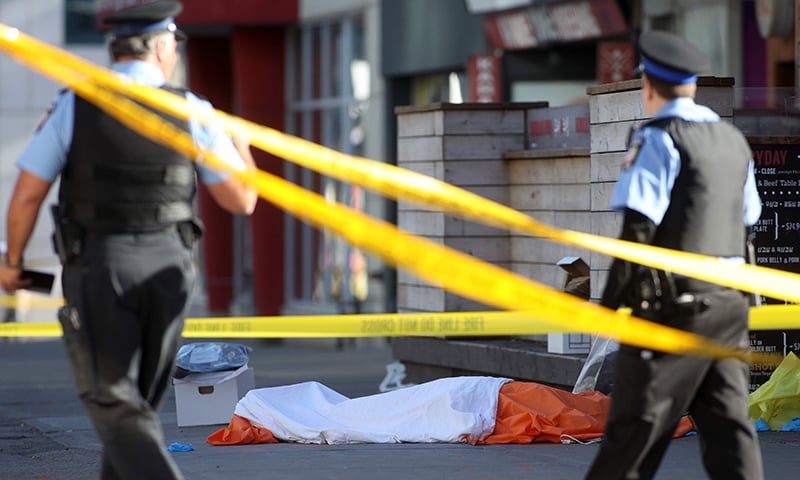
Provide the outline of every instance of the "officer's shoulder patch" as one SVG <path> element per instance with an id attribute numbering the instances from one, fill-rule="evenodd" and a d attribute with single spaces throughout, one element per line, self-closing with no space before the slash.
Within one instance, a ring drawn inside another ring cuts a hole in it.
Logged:
<path id="1" fill-rule="evenodd" d="M 61 89 L 55 99 L 51 103 L 42 115 L 38 121 L 34 131 L 34 134 L 38 133 L 46 122 L 50 116 L 54 109 L 57 103 L 60 99 L 67 91 L 67 89 Z"/>
<path id="2" fill-rule="evenodd" d="M 38 121 L 34 130 L 34 133 L 39 133 L 45 123 L 50 116 L 54 108 L 55 103 L 52 103 L 40 117 Z"/>
<path id="3" fill-rule="evenodd" d="M 639 135 L 633 135 L 628 145 L 628 149 L 623 159 L 622 165 L 622 169 L 625 170 L 629 168 L 635 161 L 642 146 L 645 140 Z"/>

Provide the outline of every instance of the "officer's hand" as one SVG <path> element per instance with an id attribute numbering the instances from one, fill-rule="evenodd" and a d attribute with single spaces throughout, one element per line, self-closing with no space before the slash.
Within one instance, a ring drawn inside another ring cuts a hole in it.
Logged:
<path id="1" fill-rule="evenodd" d="M 21 277 L 23 270 L 20 268 L 10 268 L 0 264 L 0 288 L 9 293 L 13 293 L 30 285 L 32 280 L 28 279 L 22 279 Z"/>

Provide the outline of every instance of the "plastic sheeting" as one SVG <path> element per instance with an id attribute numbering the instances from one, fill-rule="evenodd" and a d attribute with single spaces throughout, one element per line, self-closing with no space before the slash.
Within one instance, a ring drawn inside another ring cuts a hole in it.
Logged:
<path id="1" fill-rule="evenodd" d="M 384 393 L 351 399 L 317 382 L 308 382 L 286 386 L 251 390 L 237 405 L 234 413 L 250 421 L 254 426 L 270 430 L 275 437 L 281 440 L 305 443 L 389 443 L 412 442 L 417 443 L 478 441 L 489 435 L 494 430 L 499 390 L 509 379 L 492 377 L 450 377 Z"/>
<path id="2" fill-rule="evenodd" d="M 239 404 L 228 427 L 218 430 L 208 437 L 207 442 L 214 445 L 230 445 L 287 441 L 301 441 L 372 442 L 420 441 L 465 442 L 484 444 L 524 444 L 538 442 L 564 443 L 594 441 L 602 436 L 611 399 L 600 392 L 585 392 L 576 394 L 532 382 L 517 382 L 479 377 L 455 377 L 352 400 L 314 382 L 292 386 L 252 390 Z M 685 416 L 674 436 L 679 437 L 694 429 L 691 421 Z M 304 420 L 303 430 L 295 427 L 287 419 L 296 414 Z M 459 416 L 473 419 L 471 424 L 442 420 Z M 325 424 L 310 421 L 312 417 L 325 418 Z M 338 431 L 328 429 L 332 423 Z M 431 431 L 435 424 L 439 433 Z"/>
<path id="3" fill-rule="evenodd" d="M 614 374 L 614 364 L 619 348 L 619 342 L 605 337 L 597 336 L 592 341 L 591 348 L 577 379 L 574 387 L 572 391 L 574 393 L 598 391 L 607 395 L 611 394 L 613 388 Z"/>
<path id="4" fill-rule="evenodd" d="M 216 372 L 231 370 L 235 370 L 247 365 L 249 358 L 250 347 L 239 344 L 216 342 L 208 342 L 204 343 L 192 343 L 181 346 L 176 356 L 176 367 L 175 378 L 182 378 L 190 374 Z"/>
<path id="5" fill-rule="evenodd" d="M 478 443 L 495 444 L 546 442 L 558 443 L 568 440 L 587 441 L 602 437 L 611 399 L 597 390 L 593 392 L 572 393 L 532 382 L 513 382 L 503 386 L 499 394 L 496 424 L 492 434 Z"/>
<path id="6" fill-rule="evenodd" d="M 763 420 L 773 430 L 779 430 L 792 422 L 794 418 L 800 417 L 800 359 L 793 352 L 789 352 L 772 374 L 769 380 L 760 386 L 757 390 L 750 394 L 749 401 L 749 415 L 755 420 Z"/>

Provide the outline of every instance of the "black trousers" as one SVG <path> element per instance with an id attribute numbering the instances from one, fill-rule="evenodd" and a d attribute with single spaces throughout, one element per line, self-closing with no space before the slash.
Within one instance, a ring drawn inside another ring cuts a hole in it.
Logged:
<path id="1" fill-rule="evenodd" d="M 709 478 L 730 480 L 739 479 L 758 480 L 764 478 L 760 449 L 753 423 L 748 414 L 749 365 L 735 359 L 713 360 L 699 357 L 664 354 L 622 344 L 616 360 L 611 409 L 600 449 L 587 475 L 586 479 L 653 479 L 681 417 L 688 412 L 692 417 L 698 430 L 704 466 Z M 669 316 L 661 322 L 669 326 L 697 333 L 725 343 L 744 347 L 748 345 L 748 301 L 740 292 L 729 289 L 717 289 L 696 294 L 695 310 Z"/>
<path id="2" fill-rule="evenodd" d="M 191 253 L 174 230 L 142 234 L 87 235 L 80 256 L 64 267 L 62 278 L 63 290 L 68 306 L 63 310 L 64 340 L 71 362 L 77 391 L 103 443 L 103 463 L 101 479 L 179 479 L 183 477 L 166 449 L 158 412 L 164 394 L 170 383 L 190 295 L 195 279 Z"/>

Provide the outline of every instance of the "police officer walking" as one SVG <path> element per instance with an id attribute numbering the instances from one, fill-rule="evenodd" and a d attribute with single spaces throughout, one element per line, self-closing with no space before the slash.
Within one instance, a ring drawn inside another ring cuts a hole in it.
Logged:
<path id="1" fill-rule="evenodd" d="M 251 214 L 257 201 L 257 193 L 229 175 L 194 165 L 189 158 L 140 136 L 70 90 L 60 93 L 48 118 L 41 125 L 16 164 L 21 169 L 8 209 L 7 252 L 0 267 L 0 286 L 9 293 L 29 285 L 22 277 L 23 253 L 51 184 L 60 176 L 59 204 L 56 210 L 56 246 L 64 265 L 62 279 L 67 305 L 59 313 L 78 393 L 103 443 L 102 479 L 169 479 L 184 478 L 165 448 L 158 410 L 172 374 L 194 280 L 192 247 L 202 231 L 193 207 L 196 190 L 196 173 L 220 206 L 237 214 Z M 182 9 L 180 2 L 162 1 L 143 4 L 108 15 L 104 21 L 111 26 L 110 50 L 114 71 L 144 85 L 163 88 L 181 95 L 198 108 L 212 108 L 208 102 L 187 91 L 165 86 L 177 63 L 177 42 L 186 36 L 175 27 L 174 18 Z M 247 143 L 234 140 L 222 131 L 193 122 L 182 121 L 159 114 L 191 134 L 196 143 L 241 170 L 255 167 Z"/>
<path id="2" fill-rule="evenodd" d="M 627 155 L 612 198 L 612 208 L 624 214 L 620 239 L 718 257 L 723 261 L 744 262 L 746 227 L 755 224 L 762 210 L 755 184 L 751 151 L 742 133 L 711 110 L 694 102 L 697 74 L 709 68 L 705 56 L 683 38 L 667 32 L 645 32 L 640 39 L 643 106 L 654 118 L 632 134 Z M 601 447 L 587 475 L 586 479 L 648 479 L 654 476 L 680 419 L 688 411 L 699 433 L 704 466 L 711 479 L 763 479 L 759 445 L 748 412 L 749 365 L 735 359 L 716 360 L 657 352 L 622 344 L 616 360 L 612 403 Z M 650 269 L 615 258 L 600 303 L 613 310 L 626 303 L 635 315 L 745 349 L 748 345 L 748 300 L 741 292 L 721 286 Z"/>

